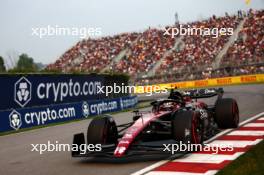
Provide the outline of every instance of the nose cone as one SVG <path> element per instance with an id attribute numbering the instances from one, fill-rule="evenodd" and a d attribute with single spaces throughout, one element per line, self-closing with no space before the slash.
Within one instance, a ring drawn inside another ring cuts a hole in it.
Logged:
<path id="1" fill-rule="evenodd" d="M 117 147 L 114 152 L 114 156 L 117 157 L 122 157 L 126 151 L 128 149 L 126 147 L 122 146 L 121 147 Z"/>

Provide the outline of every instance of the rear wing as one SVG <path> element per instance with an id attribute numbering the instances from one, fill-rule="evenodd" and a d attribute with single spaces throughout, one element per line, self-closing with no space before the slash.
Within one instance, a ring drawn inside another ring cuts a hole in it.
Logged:
<path id="1" fill-rule="evenodd" d="M 208 88 L 204 89 L 197 89 L 187 90 L 183 91 L 183 96 L 188 96 L 194 99 L 204 98 L 208 98 L 216 96 L 218 96 L 218 100 L 220 98 L 222 98 L 224 92 L 223 88 Z"/>

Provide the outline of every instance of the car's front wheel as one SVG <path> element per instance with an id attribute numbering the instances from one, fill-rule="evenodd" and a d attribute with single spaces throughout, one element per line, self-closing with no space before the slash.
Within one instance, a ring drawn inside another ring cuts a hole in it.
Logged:
<path id="1" fill-rule="evenodd" d="M 215 119 L 218 126 L 220 128 L 226 129 L 227 128 L 237 128 L 239 124 L 239 111 L 237 101 L 231 98 L 222 98 L 224 99 L 220 99 L 216 102 L 215 115 Z"/>
<path id="2" fill-rule="evenodd" d="M 88 127 L 87 134 L 87 140 L 88 144 L 113 144 L 117 143 L 118 135 L 117 127 L 115 122 L 113 118 L 110 116 L 104 116 L 102 117 L 98 117 L 93 119 L 90 123 Z"/>
<path id="3" fill-rule="evenodd" d="M 173 114 L 172 123 L 172 137 L 177 141 L 187 142 L 195 144 L 201 144 L 203 141 L 203 125 L 198 113 L 190 110 L 191 111 L 180 111 Z"/>

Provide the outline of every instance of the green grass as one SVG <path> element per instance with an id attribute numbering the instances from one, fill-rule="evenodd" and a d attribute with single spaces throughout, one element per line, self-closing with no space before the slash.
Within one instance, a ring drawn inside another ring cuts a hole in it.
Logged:
<path id="1" fill-rule="evenodd" d="M 0 132 L 0 136 L 12 134 L 17 133 L 24 132 L 37 129 L 48 127 L 59 125 L 71 123 L 80 121 L 90 119 L 96 117 L 101 117 L 99 116 L 91 116 L 91 117 L 79 119 L 66 121 L 54 123 L 44 125 L 36 126 L 28 128 L 24 128 L 17 130 L 19 131 L 12 130 L 14 131 Z M 126 112 L 132 111 L 138 109 L 145 108 L 150 106 L 150 102 L 148 101 L 144 101 L 146 102 L 141 102 L 137 104 L 135 108 L 131 108 L 116 112 L 106 113 L 104 114 L 110 114 L 110 115 Z M 131 115 L 132 117 L 132 114 Z"/>
<path id="2" fill-rule="evenodd" d="M 263 175 L 264 173 L 264 141 L 261 142 L 252 148 L 247 152 L 235 160 L 226 167 L 218 172 L 216 175 Z"/>

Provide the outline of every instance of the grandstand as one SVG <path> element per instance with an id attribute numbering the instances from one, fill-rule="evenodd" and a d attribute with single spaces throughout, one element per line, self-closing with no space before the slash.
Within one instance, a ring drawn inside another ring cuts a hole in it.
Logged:
<path id="1" fill-rule="evenodd" d="M 174 38 L 164 35 L 164 30 L 154 28 L 150 28 L 143 32 L 139 33 L 127 33 L 96 39 L 86 39 L 79 42 L 67 51 L 54 63 L 49 65 L 47 69 L 58 70 L 65 72 L 77 71 L 88 72 L 96 72 L 109 71 L 129 74 L 137 84 L 146 84 L 158 82 L 165 82 L 225 76 L 264 72 L 264 10 L 258 11 L 251 10 L 243 13 L 240 10 L 237 15 L 231 15 L 226 14 L 223 18 L 214 16 L 206 20 L 189 23 L 182 25 L 194 27 L 221 28 L 233 28 L 235 33 L 231 36 L 227 35 L 222 35 L 216 38 L 210 36 L 192 35 L 178 36 Z M 166 26 L 170 28 L 174 26 Z"/>

